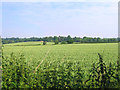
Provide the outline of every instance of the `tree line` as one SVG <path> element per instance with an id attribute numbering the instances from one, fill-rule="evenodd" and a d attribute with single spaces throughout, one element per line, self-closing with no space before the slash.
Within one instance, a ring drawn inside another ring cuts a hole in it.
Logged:
<path id="1" fill-rule="evenodd" d="M 37 41 L 51 42 L 55 42 L 55 44 L 58 44 L 60 42 L 63 44 L 67 44 L 65 43 L 72 44 L 73 42 L 84 43 L 117 43 L 118 42 L 118 38 L 103 38 L 97 37 L 91 38 L 93 37 L 88 37 L 84 36 L 83 38 L 78 37 L 74 37 L 72 38 L 69 34 L 67 37 L 63 36 L 55 36 L 51 37 L 53 36 L 47 37 L 40 38 L 42 37 L 38 38 L 38 37 L 24 38 L 13 38 L 15 37 L 9 38 L 2 38 L 2 43 L 5 44 L 13 43 L 22 42 Z"/>

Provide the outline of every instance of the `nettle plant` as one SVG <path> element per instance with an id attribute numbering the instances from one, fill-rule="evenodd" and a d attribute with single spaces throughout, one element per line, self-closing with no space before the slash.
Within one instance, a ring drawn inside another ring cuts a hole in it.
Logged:
<path id="1" fill-rule="evenodd" d="M 93 63 L 91 70 L 88 72 L 90 72 L 89 79 L 85 81 L 85 83 L 89 83 L 90 84 L 86 84 L 88 88 L 96 88 L 94 87 L 99 88 L 118 88 L 119 86 L 120 77 L 119 77 L 118 73 L 120 69 L 119 70 L 120 64 L 119 66 L 118 62 L 116 66 L 111 63 L 107 66 L 103 61 L 103 57 L 98 53 L 99 58 L 99 62 L 97 63 Z"/>
<path id="2" fill-rule="evenodd" d="M 17 88 L 26 87 L 30 87 L 26 84 L 28 84 L 29 80 L 30 67 L 28 66 L 26 61 L 25 60 L 24 55 L 21 54 L 19 57 L 16 57 L 12 52 L 10 56 L 11 57 L 4 57 L 3 55 L 2 60 L 2 71 L 3 69 L 2 76 L 2 81 L 3 79 L 2 86 L 4 88 L 9 88 L 7 87 L 12 88 Z"/>
<path id="3" fill-rule="evenodd" d="M 56 88 L 60 89 L 71 88 L 77 89 L 78 88 L 119 88 L 120 80 L 120 74 L 119 76 L 120 67 L 118 61 L 116 65 L 114 65 L 111 63 L 108 65 L 106 65 L 103 61 L 103 60 L 102 56 L 98 53 L 99 61 L 98 63 L 93 63 L 91 68 L 89 72 L 88 71 L 89 75 L 87 80 L 86 81 L 84 76 L 85 76 L 84 72 L 81 67 L 79 61 L 73 62 L 75 61 L 67 61 L 67 60 L 60 62 L 61 61 L 56 61 L 50 62 L 52 61 L 45 62 L 40 65 L 34 73 L 34 71 L 37 65 L 36 62 L 34 62 L 30 64 L 27 64 L 30 62 L 27 62 L 24 55 L 22 54 L 21 54 L 18 56 L 17 57 L 14 53 L 10 53 L 12 54 L 8 57 L 7 57 L 3 55 L 2 58 L 2 71 L 3 69 L 2 78 L 2 88 Z"/>

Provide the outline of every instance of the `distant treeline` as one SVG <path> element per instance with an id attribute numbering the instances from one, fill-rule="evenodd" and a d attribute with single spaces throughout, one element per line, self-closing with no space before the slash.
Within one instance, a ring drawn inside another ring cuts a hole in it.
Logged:
<path id="1" fill-rule="evenodd" d="M 53 42 L 61 42 L 66 43 L 64 42 L 71 43 L 75 42 L 84 43 L 117 43 L 118 42 L 118 38 L 102 38 L 96 37 L 98 38 L 94 37 L 96 38 L 88 37 L 84 37 L 82 38 L 78 37 L 74 37 L 72 38 L 69 34 L 67 37 L 63 36 L 57 36 L 51 37 L 53 36 L 40 38 L 35 37 L 27 38 L 13 38 L 15 37 L 11 38 L 2 38 L 2 43 L 5 44 L 11 43 L 22 42 L 36 41 L 40 41 Z"/>

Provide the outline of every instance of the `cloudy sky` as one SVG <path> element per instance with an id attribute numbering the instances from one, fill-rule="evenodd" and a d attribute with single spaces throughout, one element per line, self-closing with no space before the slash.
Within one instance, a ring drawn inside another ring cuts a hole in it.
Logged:
<path id="1" fill-rule="evenodd" d="M 114 2 L 3 2 L 2 5 L 2 37 L 33 37 L 56 36 L 64 36 L 71 35 L 72 37 L 77 36 L 81 37 L 85 36 L 92 37 L 118 37 L 118 3 Z"/>

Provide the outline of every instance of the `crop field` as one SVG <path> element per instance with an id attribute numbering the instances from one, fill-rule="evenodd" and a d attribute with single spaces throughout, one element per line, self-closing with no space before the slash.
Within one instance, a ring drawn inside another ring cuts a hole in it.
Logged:
<path id="1" fill-rule="evenodd" d="M 53 61 L 62 61 L 63 58 L 64 60 L 65 61 L 80 61 L 82 66 L 88 68 L 89 68 L 90 64 L 90 63 L 98 61 L 98 57 L 97 54 L 99 53 L 103 55 L 103 58 L 106 63 L 112 62 L 114 63 L 118 58 L 118 44 L 116 43 L 104 43 L 88 44 L 72 44 L 56 45 L 52 45 L 52 43 L 48 43 L 47 45 L 42 45 L 42 43 L 40 42 L 24 42 L 22 43 L 6 44 L 4 45 L 3 50 L 4 55 L 10 55 L 12 52 L 16 54 L 16 55 L 21 53 L 25 55 L 26 58 L 29 62 L 36 61 L 36 63 L 40 62 L 45 56 L 48 51 L 49 53 L 48 52 L 47 56 L 44 61 L 46 62 L 48 61 L 52 62 Z"/>
<path id="2" fill-rule="evenodd" d="M 60 65 L 63 65 L 63 67 L 61 68 L 65 69 L 66 68 L 68 63 L 69 63 L 71 69 L 69 69 L 69 72 L 72 72 L 72 69 L 76 70 L 78 66 L 79 67 L 80 67 L 84 73 L 84 77 L 83 81 L 87 79 L 90 73 L 89 72 L 90 69 L 93 63 L 95 63 L 99 61 L 99 58 L 98 53 L 100 53 L 101 54 L 103 58 L 103 62 L 107 65 L 109 65 L 110 61 L 113 65 L 117 63 L 118 57 L 118 43 L 95 43 L 89 44 L 91 43 L 85 44 L 61 44 L 55 45 L 52 43 L 47 43 L 47 45 L 42 45 L 42 42 L 22 42 L 22 43 L 4 44 L 3 47 L 3 55 L 4 57 L 10 57 L 10 54 L 13 52 L 16 56 L 16 58 L 20 56 L 20 55 L 24 55 L 25 58 L 24 61 L 20 61 L 20 60 L 14 62 L 22 63 L 22 66 L 24 62 L 27 63 L 25 67 L 29 67 L 31 71 L 31 73 L 39 73 L 45 70 L 52 70 L 55 68 L 59 70 Z M 47 83 L 48 84 L 43 83 L 39 85 L 37 84 L 32 85 L 31 83 L 30 83 L 25 86 L 21 80 L 21 87 L 37 87 L 37 85 L 40 87 L 49 87 L 53 85 L 53 86 L 56 84 Z M 8 71 L 4 71 L 6 68 L 10 70 L 11 67 L 11 69 L 9 75 L 14 73 L 11 71 L 15 69 L 16 68 L 12 67 L 16 64 L 12 64 L 13 66 L 10 66 L 10 64 L 7 65 L 10 67 L 4 66 L 3 65 L 4 70 L 3 74 L 5 75 L 7 72 Z M 76 81 L 74 81 L 76 79 L 71 79 L 74 83 L 70 83 L 70 87 L 71 86 L 73 85 L 73 88 Z M 2 61 L 3 63 L 4 64 L 12 59 L 8 59 L 10 60 L 6 59 L 2 59 L 6 61 Z M 17 84 L 13 83 L 15 84 L 10 84 L 11 87 L 18 87 Z M 69 85 L 65 83 L 67 82 L 63 82 L 66 85 L 68 85 L 63 87 L 69 87 Z M 43 80 L 43 77 L 42 79 L 38 79 L 38 76 L 36 76 L 38 81 L 41 82 L 38 80 Z M 3 87 L 7 87 L 5 83 L 4 82 Z M 60 86 L 62 82 L 59 82 L 57 85 L 59 85 Z M 75 75 L 74 71 L 71 75 Z M 6 76 L 3 78 L 7 78 L 9 76 Z M 60 77 L 59 79 L 57 78 L 56 80 L 60 80 Z M 47 82 L 49 81 L 45 80 L 43 81 Z M 57 73 L 53 75 L 53 76 L 58 74 Z M 54 80 L 52 81 L 51 79 L 51 82 L 54 82 Z M 13 82 L 8 80 L 10 82 L 8 83 Z M 32 79 L 33 81 L 31 82 L 34 82 L 34 80 Z M 50 76 L 49 74 L 48 76 Z M 29 75 L 28 77 L 30 77 Z M 71 63 L 73 64 L 70 64 Z"/>

